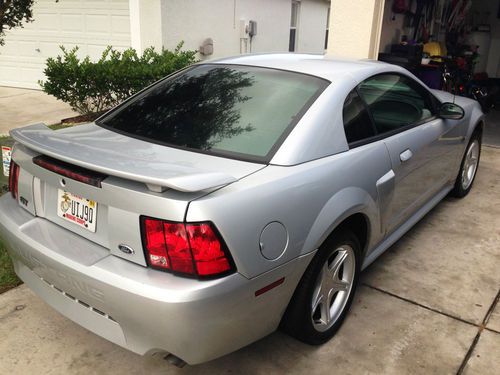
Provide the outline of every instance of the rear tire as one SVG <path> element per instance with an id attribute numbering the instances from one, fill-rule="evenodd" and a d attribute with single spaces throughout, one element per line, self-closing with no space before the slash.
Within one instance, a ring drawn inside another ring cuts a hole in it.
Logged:
<path id="1" fill-rule="evenodd" d="M 456 179 L 454 187 L 450 194 L 452 196 L 458 198 L 462 198 L 466 196 L 471 189 L 476 176 L 480 158 L 481 150 L 481 134 L 479 131 L 475 131 L 471 137 L 462 160 L 459 173 Z"/>
<path id="2" fill-rule="evenodd" d="M 355 235 L 350 231 L 340 230 L 329 237 L 321 247 L 307 268 L 298 286 L 283 318 L 281 327 L 285 332 L 303 342 L 313 345 L 319 345 L 331 339 L 341 326 L 348 312 L 353 299 L 359 278 L 361 257 L 361 250 L 359 242 Z"/>

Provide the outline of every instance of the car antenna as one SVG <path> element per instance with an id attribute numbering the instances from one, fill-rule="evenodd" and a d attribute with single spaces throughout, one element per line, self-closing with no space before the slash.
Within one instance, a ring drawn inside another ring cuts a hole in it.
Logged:
<path id="1" fill-rule="evenodd" d="M 453 104 L 455 104 L 456 94 L 456 78 L 453 83 Z"/>

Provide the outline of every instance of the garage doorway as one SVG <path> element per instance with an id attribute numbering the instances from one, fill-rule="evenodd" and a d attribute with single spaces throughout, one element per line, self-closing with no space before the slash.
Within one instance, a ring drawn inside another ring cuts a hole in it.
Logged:
<path id="1" fill-rule="evenodd" d="M 458 95 L 469 97 L 478 101 L 487 115 L 487 125 L 485 133 L 485 143 L 500 146 L 500 0 L 386 0 L 382 24 L 379 54 L 378 59 L 402 66 L 413 73 L 431 88 L 448 91 Z"/>

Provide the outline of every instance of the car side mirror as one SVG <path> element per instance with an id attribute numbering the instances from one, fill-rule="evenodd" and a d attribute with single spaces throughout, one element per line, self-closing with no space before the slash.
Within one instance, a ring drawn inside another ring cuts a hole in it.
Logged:
<path id="1" fill-rule="evenodd" d="M 463 108 L 456 104 L 449 102 L 445 102 L 440 106 L 439 111 L 439 117 L 444 119 L 459 120 L 463 118 L 465 114 L 465 112 Z"/>

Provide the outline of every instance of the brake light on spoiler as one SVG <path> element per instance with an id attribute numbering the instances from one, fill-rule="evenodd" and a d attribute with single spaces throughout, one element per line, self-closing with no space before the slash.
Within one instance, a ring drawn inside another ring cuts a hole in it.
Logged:
<path id="1" fill-rule="evenodd" d="M 143 244 L 148 264 L 153 268 L 201 278 L 211 278 L 228 274 L 234 271 L 233 262 L 225 245 L 218 232 L 211 222 L 193 223 L 184 223 L 172 222 L 146 217 L 141 217 Z"/>
<path id="2" fill-rule="evenodd" d="M 93 171 L 77 166 L 53 158 L 43 155 L 33 158 L 33 163 L 43 168 L 68 178 L 100 188 L 102 180 L 107 177 L 105 174 Z"/>

